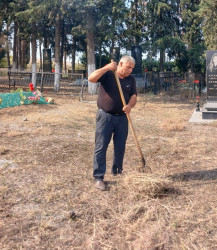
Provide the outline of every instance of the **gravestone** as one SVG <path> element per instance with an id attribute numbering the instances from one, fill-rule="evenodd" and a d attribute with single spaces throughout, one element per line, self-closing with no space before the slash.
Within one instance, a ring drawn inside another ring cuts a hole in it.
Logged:
<path id="1" fill-rule="evenodd" d="M 202 109 L 202 118 L 205 119 L 217 119 L 217 53 L 216 49 L 215 51 L 211 50 L 213 51 L 207 51 L 206 58 L 206 76 L 207 96 L 207 101 L 204 105 Z"/>
<path id="2" fill-rule="evenodd" d="M 141 46 L 132 46 L 131 49 L 131 55 L 135 60 L 135 66 L 133 71 L 132 74 L 134 77 L 136 81 L 137 87 L 142 88 L 140 87 L 145 87 L 146 83 L 146 79 L 147 78 L 143 77 L 142 70 L 142 50 Z"/>
<path id="3" fill-rule="evenodd" d="M 136 75 L 142 75 L 142 51 L 141 46 L 132 46 L 131 49 L 131 55 L 135 60 L 136 61 L 134 69 L 132 73 Z"/>
<path id="4" fill-rule="evenodd" d="M 111 56 L 114 61 L 118 63 L 120 59 L 120 48 L 118 47 L 114 47 L 111 52 Z"/>
<path id="5" fill-rule="evenodd" d="M 52 72 L 52 68 L 51 57 L 51 49 L 43 49 L 43 72 Z"/>

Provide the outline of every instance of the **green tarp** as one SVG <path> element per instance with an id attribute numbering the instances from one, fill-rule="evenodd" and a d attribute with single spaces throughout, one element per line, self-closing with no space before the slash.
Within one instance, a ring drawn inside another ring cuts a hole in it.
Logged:
<path id="1" fill-rule="evenodd" d="M 8 107 L 10 107 L 24 105 L 32 104 L 34 102 L 30 100 L 27 98 L 31 96 L 36 96 L 31 92 L 17 92 L 15 93 L 10 93 L 0 94 L 0 109 Z M 40 98 L 41 99 L 36 101 L 36 104 L 50 104 L 44 99 L 45 98 L 41 96 Z"/>

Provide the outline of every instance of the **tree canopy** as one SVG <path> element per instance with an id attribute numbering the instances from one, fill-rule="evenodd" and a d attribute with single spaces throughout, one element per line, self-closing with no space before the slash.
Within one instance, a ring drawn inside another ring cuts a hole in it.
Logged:
<path id="1" fill-rule="evenodd" d="M 60 73 L 64 67 L 63 58 L 67 56 L 72 58 L 72 70 L 75 70 L 75 56 L 76 52 L 81 51 L 85 54 L 87 73 L 89 73 L 95 69 L 96 65 L 96 58 L 99 68 L 106 61 L 105 57 L 109 58 L 114 47 L 120 47 L 122 53 L 130 51 L 131 46 L 141 46 L 143 52 L 149 60 L 155 59 L 156 55 L 160 55 L 160 71 L 163 71 L 166 59 L 173 60 L 180 71 L 190 71 L 192 72 L 201 71 L 204 59 L 205 49 L 217 49 L 217 25 L 215 21 L 217 18 L 217 0 L 109 0 L 55 0 L 50 1 L 40 0 L 2 0 L 0 3 L 0 31 L 1 36 L 6 35 L 8 40 L 13 40 L 13 68 L 24 68 L 28 60 L 22 58 L 28 55 L 30 41 L 32 44 L 32 55 L 36 55 L 36 50 L 40 48 L 50 48 L 52 51 L 52 57 L 55 58 L 55 70 Z M 32 62 L 36 63 L 36 58 L 33 58 Z M 57 83 L 56 88 L 58 89 L 58 79 L 56 79 Z"/>

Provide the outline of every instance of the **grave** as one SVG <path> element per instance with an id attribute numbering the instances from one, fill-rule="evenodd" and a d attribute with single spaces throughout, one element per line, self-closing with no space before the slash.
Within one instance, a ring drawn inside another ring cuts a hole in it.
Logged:
<path id="1" fill-rule="evenodd" d="M 7 93 L 0 94 L 0 109 L 5 108 L 17 106 L 26 105 L 33 104 L 31 103 L 38 104 L 49 104 L 49 102 L 42 96 L 36 101 L 31 100 L 30 96 L 31 97 L 36 97 L 36 94 L 33 94 L 33 92 L 27 92 L 19 91 L 21 92 Z"/>
<path id="2" fill-rule="evenodd" d="M 139 75 L 143 74 L 142 73 L 142 51 L 141 46 L 132 46 L 131 49 L 131 54 L 134 59 L 135 59 L 136 63 L 134 68 L 132 74 Z"/>
<path id="3" fill-rule="evenodd" d="M 143 76 L 142 71 L 142 50 L 141 46 L 132 46 L 131 49 L 131 55 L 135 60 L 135 66 L 133 71 L 132 74 L 134 77 L 136 81 L 137 87 L 141 88 L 146 86 L 146 78 Z"/>
<path id="4" fill-rule="evenodd" d="M 211 51 L 207 51 L 206 58 L 206 75 L 207 95 L 207 100 L 202 109 L 202 118 L 205 119 L 217 119 L 217 50 L 209 50 Z"/>
<path id="5" fill-rule="evenodd" d="M 111 52 L 112 58 L 115 62 L 119 62 L 120 58 L 120 47 L 114 47 L 112 51 Z"/>
<path id="6" fill-rule="evenodd" d="M 52 72 L 52 68 L 51 57 L 51 49 L 43 49 L 43 72 Z"/>

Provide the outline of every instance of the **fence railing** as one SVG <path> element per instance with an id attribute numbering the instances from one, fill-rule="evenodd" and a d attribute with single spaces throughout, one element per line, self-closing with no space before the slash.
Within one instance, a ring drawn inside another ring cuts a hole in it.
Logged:
<path id="1" fill-rule="evenodd" d="M 137 83 L 138 90 L 142 89 L 146 92 L 151 91 L 155 94 L 165 91 L 169 90 L 171 86 L 177 84 L 182 77 L 175 72 L 167 72 L 159 73 L 153 72 L 149 72 L 139 77 L 135 76 Z M 59 76 L 60 85 L 60 89 L 55 92 L 60 93 L 71 94 L 83 96 L 84 93 L 88 93 L 88 81 L 84 78 L 83 74 L 75 73 L 60 73 Z M 0 70 L 0 88 L 8 89 L 19 88 L 28 88 L 29 83 L 32 81 L 32 71 L 20 71 L 4 70 Z M 36 72 L 36 85 L 41 91 L 54 92 L 54 88 L 55 76 L 58 73 Z"/>
<path id="2" fill-rule="evenodd" d="M 183 79 L 179 76 L 167 77 L 168 76 L 164 77 L 161 76 L 159 77 L 154 78 L 153 91 L 153 92 L 155 95 L 163 91 L 167 91 L 170 90 L 171 86 L 172 86 L 178 83 L 180 79 Z"/>
<path id="3" fill-rule="evenodd" d="M 148 92 L 146 91 L 151 91 L 155 94 L 157 94 L 161 92 L 162 91 L 168 91 L 172 85 L 174 85 L 179 82 L 179 80 L 183 78 L 184 77 L 180 75 L 176 72 L 159 72 L 161 73 L 153 72 L 148 72 L 143 75 L 143 77 L 140 77 L 140 82 L 137 87 L 142 91 Z"/>
<path id="4" fill-rule="evenodd" d="M 32 72 L 24 71 L 0 70 L 0 88 L 9 88 L 7 89 L 16 88 L 28 88 L 29 83 L 31 83 L 32 79 Z M 72 93 L 79 94 L 81 90 L 81 87 L 85 84 L 84 81 L 83 74 L 73 73 L 60 73 L 58 74 L 59 76 L 60 88 L 58 92 L 66 92 Z M 36 75 L 36 85 L 41 91 L 45 91 L 54 92 L 54 88 L 55 74 L 57 74 L 58 73 L 53 73 L 37 72 Z"/>

